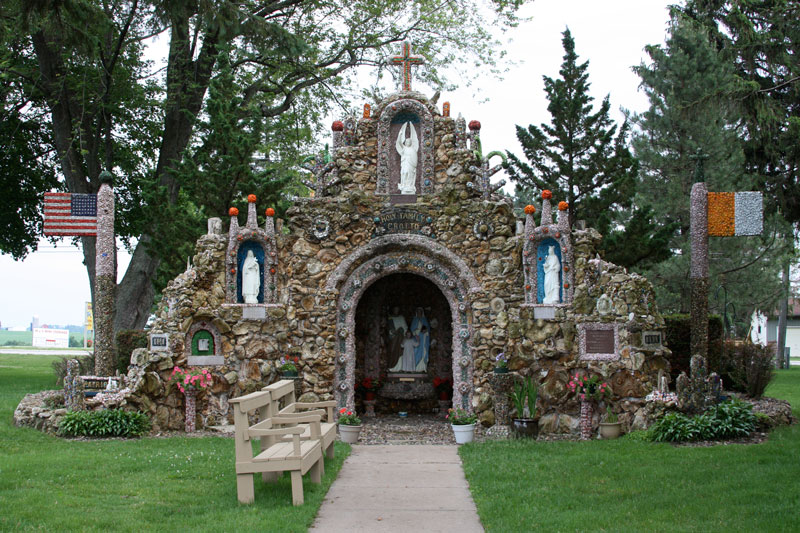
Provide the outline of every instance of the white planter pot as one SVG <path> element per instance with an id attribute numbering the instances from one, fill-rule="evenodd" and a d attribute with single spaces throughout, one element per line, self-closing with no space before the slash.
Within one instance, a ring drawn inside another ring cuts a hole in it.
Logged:
<path id="1" fill-rule="evenodd" d="M 348 425 L 341 425 L 341 423 L 338 427 L 340 437 L 342 441 L 349 444 L 353 444 L 357 443 L 362 427 L 361 425 L 356 426 Z"/>
<path id="2" fill-rule="evenodd" d="M 453 429 L 457 445 L 458 444 L 463 444 L 474 441 L 474 434 L 475 424 L 465 425 L 455 425 L 451 424 L 452 429 Z"/>

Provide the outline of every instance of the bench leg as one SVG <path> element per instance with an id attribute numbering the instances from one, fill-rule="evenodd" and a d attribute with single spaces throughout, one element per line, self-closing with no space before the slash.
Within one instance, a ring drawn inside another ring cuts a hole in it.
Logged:
<path id="1" fill-rule="evenodd" d="M 321 479 L 324 474 L 324 462 L 321 456 L 318 461 L 310 468 L 310 475 L 311 481 L 318 484 L 321 483 Z"/>
<path id="2" fill-rule="evenodd" d="M 327 458 L 332 459 L 334 458 L 334 442 L 332 441 L 326 450 L 326 454 Z"/>
<path id="3" fill-rule="evenodd" d="M 297 470 L 291 472 L 291 477 L 292 493 L 293 505 L 297 506 L 305 504 L 304 503 L 303 484 L 301 471 Z"/>
<path id="4" fill-rule="evenodd" d="M 253 474 L 237 474 L 237 494 L 239 503 L 252 504 L 254 500 L 254 487 Z"/>

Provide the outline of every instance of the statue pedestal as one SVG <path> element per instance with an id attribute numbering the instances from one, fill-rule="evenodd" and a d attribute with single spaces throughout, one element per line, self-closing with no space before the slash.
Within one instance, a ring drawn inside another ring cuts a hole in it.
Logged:
<path id="1" fill-rule="evenodd" d="M 517 378 L 517 374 L 513 372 L 506 373 L 493 373 L 489 375 L 489 382 L 492 388 L 493 393 L 495 420 L 495 424 L 487 431 L 486 436 L 489 438 L 501 439 L 508 438 L 511 432 L 509 424 L 509 405 L 508 396 L 512 389 Z"/>

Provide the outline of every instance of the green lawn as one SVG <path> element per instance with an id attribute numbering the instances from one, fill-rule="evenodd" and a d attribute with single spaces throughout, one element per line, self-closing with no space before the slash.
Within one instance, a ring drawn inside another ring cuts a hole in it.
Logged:
<path id="1" fill-rule="evenodd" d="M 347 444 L 336 443 L 336 460 L 326 460 L 326 474 L 320 487 L 305 479 L 305 506 L 291 506 L 291 491 L 288 474 L 276 484 L 256 482 L 255 504 L 247 506 L 237 504 L 233 441 L 226 438 L 154 438 L 85 442 L 69 441 L 45 435 L 35 430 L 13 427 L 12 412 L 24 394 L 55 387 L 51 363 L 57 356 L 0 354 L 0 530 L 91 531 L 109 530 L 118 531 L 306 531 L 350 448 Z"/>
<path id="2" fill-rule="evenodd" d="M 800 505 L 800 428 L 796 425 L 772 432 L 768 442 L 758 445 L 733 445 L 704 448 L 681 447 L 628 440 L 579 442 L 539 442 L 505 441 L 465 445 L 460 450 L 467 478 L 484 527 L 490 532 L 525 531 L 767 531 L 797 530 Z M 789 400 L 797 417 L 800 413 L 800 367 L 778 372 L 766 395 Z"/>

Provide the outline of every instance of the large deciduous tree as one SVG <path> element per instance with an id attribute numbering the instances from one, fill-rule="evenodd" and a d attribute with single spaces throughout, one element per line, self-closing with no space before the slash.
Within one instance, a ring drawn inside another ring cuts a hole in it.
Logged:
<path id="1" fill-rule="evenodd" d="M 540 126 L 517 127 L 517 135 L 527 162 L 508 151 L 510 165 L 509 174 L 517 186 L 517 203 L 531 202 L 537 190 L 551 189 L 555 198 L 569 202 L 570 225 L 578 217 L 585 220 L 604 235 L 603 247 L 607 258 L 625 266 L 660 261 L 669 256 L 669 250 L 664 245 L 674 228 L 669 224 L 660 228 L 651 223 L 648 207 L 631 210 L 631 203 L 635 190 L 638 165 L 627 148 L 628 124 L 624 123 L 618 130 L 609 115 L 610 103 L 607 95 L 595 112 L 589 92 L 588 62 L 578 63 L 574 40 L 568 28 L 563 34 L 562 44 L 565 52 L 558 79 L 543 76 L 551 122 Z M 615 227 L 620 220 L 628 222 L 621 231 Z M 632 238 L 637 240 L 635 249 L 630 247 Z M 634 235 L 625 229 L 639 231 Z"/>
<path id="2" fill-rule="evenodd" d="M 276 200 L 285 169 L 280 163 L 290 139 L 300 144 L 309 137 L 304 124 L 317 122 L 346 83 L 345 74 L 358 65 L 384 65 L 388 56 L 396 53 L 395 43 L 409 39 L 429 61 L 419 76 L 434 85 L 443 84 L 442 66 L 477 63 L 492 66 L 495 43 L 485 27 L 514 25 L 520 0 L 492 0 L 480 9 L 468 0 L 410 2 L 391 0 L 317 2 L 312 0 L 257 1 L 63 0 L 8 0 L 0 4 L 0 77 L 15 91 L 3 94 L 3 119 L 17 113 L 41 128 L 35 143 L 17 139 L 20 128 L 2 128 L 2 146 L 15 142 L 20 150 L 32 151 L 31 169 L 55 159 L 63 189 L 78 193 L 97 192 L 101 170 L 113 171 L 118 202 L 117 235 L 139 241 L 117 291 L 116 329 L 144 326 L 156 292 L 152 280 L 168 253 L 187 252 L 172 239 L 179 233 L 189 239 L 193 222 L 209 216 L 222 216 L 229 201 L 251 186 Z M 24 252 L 5 245 L 33 235 L 29 227 L 21 235 L 3 226 L 2 251 L 24 256 Z M 92 238 L 82 238 L 84 261 L 93 287 L 95 246 Z M 155 40 L 169 47 L 163 65 L 145 59 Z M 25 196 L 23 216 L 35 226 L 38 204 Z M 207 94 L 216 78 L 220 95 L 237 104 L 235 109 Z M 220 163 L 235 161 L 236 183 L 230 182 Z M 171 256 L 160 275 L 167 278 L 181 261 Z M 257 153 L 257 169 L 244 170 L 247 158 Z M 50 185 L 45 171 L 34 189 Z"/>

